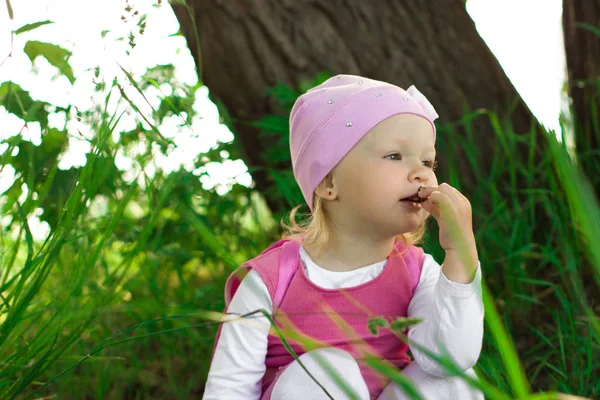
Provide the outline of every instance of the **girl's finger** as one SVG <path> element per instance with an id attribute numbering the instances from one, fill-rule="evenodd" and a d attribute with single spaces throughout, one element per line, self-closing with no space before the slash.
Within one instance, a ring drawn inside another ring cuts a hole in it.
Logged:
<path id="1" fill-rule="evenodd" d="M 426 198 L 430 196 L 432 192 L 438 188 L 438 186 L 421 186 L 418 191 L 418 196 L 422 198 Z"/>
<path id="2" fill-rule="evenodd" d="M 437 219 L 441 218 L 447 222 L 451 222 L 450 220 L 456 218 L 456 210 L 452 200 L 446 193 L 436 190 L 429 197 L 429 201 L 437 205 L 439 209 L 439 218 L 435 218 Z"/>
<path id="3" fill-rule="evenodd" d="M 457 189 L 446 183 L 442 183 L 442 184 L 438 186 L 437 190 L 446 194 L 452 201 L 455 205 L 457 205 L 462 204 L 464 200 L 464 196 Z"/>
<path id="4" fill-rule="evenodd" d="M 441 185 L 437 186 L 422 186 L 418 192 L 418 195 L 422 198 L 426 198 L 430 196 L 434 191 L 438 191 L 444 193 L 456 204 L 462 204 L 468 201 L 457 189 L 451 186 L 446 183 L 442 183 Z"/>
<path id="5" fill-rule="evenodd" d="M 438 205 L 434 203 L 430 197 L 421 203 L 421 206 L 438 221 L 440 214 Z"/>

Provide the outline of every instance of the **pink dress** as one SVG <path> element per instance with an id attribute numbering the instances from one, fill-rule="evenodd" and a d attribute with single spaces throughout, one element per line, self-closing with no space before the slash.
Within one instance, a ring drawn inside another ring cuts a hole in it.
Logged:
<path id="1" fill-rule="evenodd" d="M 390 381 L 372 370 L 362 362 L 365 352 L 372 354 L 402 370 L 411 360 L 407 353 L 408 345 L 399 339 L 387 328 L 380 328 L 376 336 L 368 328 L 368 320 L 377 317 L 383 317 L 390 322 L 399 317 L 406 317 L 408 307 L 420 275 L 424 254 L 421 248 L 412 245 L 402 256 L 403 243 L 398 242 L 389 257 L 383 272 L 369 282 L 346 289 L 325 289 L 317 286 L 308 279 L 303 268 L 298 268 L 300 243 L 286 240 L 277 242 L 255 258 L 247 262 L 231 274 L 227 282 L 225 297 L 228 304 L 248 269 L 255 269 L 265 283 L 273 302 L 274 321 L 280 328 L 292 328 L 304 336 L 320 343 L 320 347 L 335 347 L 346 351 L 354 356 L 358 363 L 372 399 L 376 399 Z M 262 399 L 268 400 L 276 379 L 294 359 L 285 348 L 272 327 L 268 340 L 268 347 L 265 362 L 267 369 L 262 381 Z M 299 343 L 286 338 L 298 356 L 308 351 Z"/>

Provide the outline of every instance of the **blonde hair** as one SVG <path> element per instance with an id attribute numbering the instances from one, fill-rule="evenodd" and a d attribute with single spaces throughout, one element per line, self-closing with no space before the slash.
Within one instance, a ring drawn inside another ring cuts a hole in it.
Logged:
<path id="1" fill-rule="evenodd" d="M 324 199 L 318 196 L 319 189 L 325 189 L 326 181 L 325 179 L 319 184 L 314 193 L 313 208 L 313 213 L 299 213 L 299 209 L 304 205 L 299 205 L 293 208 L 289 215 L 289 225 L 285 223 L 284 219 L 281 220 L 281 225 L 284 230 L 282 238 L 306 243 L 315 247 L 317 256 L 321 254 L 329 240 L 330 232 L 329 218 L 323 205 Z M 410 245 L 417 245 L 423 242 L 426 229 L 426 221 L 430 218 L 430 214 L 414 231 L 396 236 L 396 240 L 403 242 L 404 248 L 400 255 L 404 254 L 408 249 Z M 296 219 L 302 217 L 300 221 Z"/>

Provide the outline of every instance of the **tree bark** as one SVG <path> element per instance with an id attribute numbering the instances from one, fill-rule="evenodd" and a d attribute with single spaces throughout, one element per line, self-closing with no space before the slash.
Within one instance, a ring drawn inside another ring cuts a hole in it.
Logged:
<path id="1" fill-rule="evenodd" d="M 592 157 L 588 152 L 600 150 L 600 128 L 598 119 L 600 115 L 600 102 L 598 89 L 600 81 L 600 38 L 598 34 L 578 24 L 584 23 L 589 27 L 595 27 L 599 33 L 600 9 L 600 0 L 563 0 L 563 28 L 569 84 L 569 93 L 572 100 L 572 110 L 575 123 L 575 146 L 581 162 L 582 167 L 588 177 L 596 177 L 599 172 L 597 161 L 599 156 Z M 600 188 L 596 178 L 595 193 L 600 197 Z"/>
<path id="2" fill-rule="evenodd" d="M 258 137 L 259 130 L 245 123 L 276 112 L 276 108 L 266 91 L 280 82 L 295 88 L 301 80 L 312 79 L 320 72 L 355 74 L 390 82 L 406 89 L 413 84 L 428 97 L 438 112 L 441 122 L 458 122 L 467 111 L 482 108 L 505 113 L 512 101 L 515 106 L 511 118 L 515 132 L 528 132 L 535 120 L 476 29 L 461 0 L 417 1 L 380 0 L 376 1 L 350 0 L 188 0 L 189 10 L 183 6 L 173 6 L 205 84 L 227 107 L 232 116 L 239 122 L 235 127 L 235 133 L 245 152 L 245 161 L 250 169 L 264 165 L 258 154 L 269 144 Z M 474 146 L 491 159 L 497 142 L 492 126 L 486 118 L 478 118 L 473 122 Z M 464 156 L 457 159 L 461 173 L 461 189 L 467 193 L 478 184 L 474 172 Z M 273 185 L 266 171 L 258 170 L 252 174 L 258 190 L 263 193 Z M 448 162 L 444 154 L 438 154 L 439 168 L 443 171 Z M 272 209 L 277 212 L 284 205 L 267 198 Z M 527 144 L 520 144 L 519 152 L 526 160 L 528 149 Z M 538 138 L 538 153 L 543 154 L 542 140 Z M 481 165 L 481 171 L 488 172 L 492 165 Z M 198 29 L 199 46 L 194 29 Z"/>

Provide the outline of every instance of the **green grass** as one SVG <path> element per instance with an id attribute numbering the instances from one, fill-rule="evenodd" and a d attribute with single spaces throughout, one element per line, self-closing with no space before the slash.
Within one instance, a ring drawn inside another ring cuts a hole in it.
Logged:
<path id="1" fill-rule="evenodd" d="M 216 324 L 200 311 L 223 311 L 222 287 L 229 271 L 264 248 L 274 238 L 273 231 L 261 232 L 260 224 L 276 225 L 259 201 L 246 193 L 236 194 L 251 201 L 242 207 L 234 198 L 194 202 L 194 191 L 188 188 L 190 176 L 179 173 L 147 179 L 143 188 L 118 181 L 119 194 L 110 197 L 109 212 L 101 217 L 90 214 L 87 202 L 100 192 L 106 179 L 105 159 L 113 157 L 116 147 L 110 140 L 118 117 L 97 120 L 93 150 L 70 192 L 51 235 L 42 242 L 34 242 L 24 212 L 42 200 L 29 194 L 24 202 L 16 204 L 10 215 L 15 237 L 2 230 L 0 241 L 0 399 L 35 398 L 55 395 L 59 398 L 200 398 L 211 356 Z M 477 175 L 478 190 L 468 195 L 473 207 L 477 242 L 485 281 L 486 330 L 484 348 L 478 364 L 479 384 L 489 399 L 555 398 L 554 391 L 593 398 L 600 398 L 600 327 L 598 301 L 600 253 L 594 239 L 600 237 L 600 208 L 592 188 L 599 186 L 600 174 L 586 178 L 572 162 L 564 146 L 548 136 L 548 153 L 535 164 L 532 153 L 519 154 L 517 144 L 525 139 L 534 148 L 535 128 L 527 135 L 516 135 L 504 121 L 491 113 L 468 113 L 460 124 L 466 135 L 449 135 L 455 127 L 440 126 L 437 152 L 448 154 L 449 159 L 466 158 L 474 170 L 491 155 L 483 155 L 472 145 L 473 121 L 489 117 L 500 141 L 493 158 L 490 176 Z M 444 258 L 437 240 L 436 226 L 431 224 L 425 248 L 439 261 Z M 460 189 L 460 173 L 450 165 L 440 179 Z M 372 365 L 403 385 L 402 375 L 371 359 Z M 48 186 L 57 171 L 56 164 L 46 176 Z M 134 205 L 142 210 L 142 216 L 134 216 Z M 154 127 L 152 140 L 162 140 Z M 438 361 L 453 369 L 442 357 Z M 283 188 L 290 183 L 282 178 Z"/>

